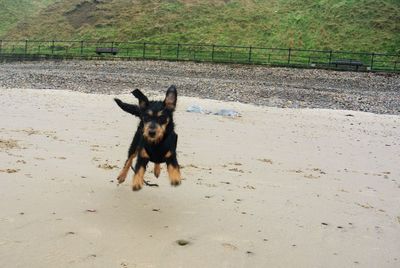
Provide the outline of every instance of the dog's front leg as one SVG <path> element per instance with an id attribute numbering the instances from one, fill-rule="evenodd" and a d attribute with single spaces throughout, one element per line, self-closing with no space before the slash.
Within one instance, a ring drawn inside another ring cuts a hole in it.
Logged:
<path id="1" fill-rule="evenodd" d="M 124 167 L 121 171 L 117 179 L 119 184 L 123 183 L 124 182 L 129 170 L 132 165 L 133 160 L 136 156 L 136 153 L 133 153 L 133 154 L 129 156 L 125 163 Z"/>
<path id="2" fill-rule="evenodd" d="M 144 158 L 139 155 L 135 166 L 135 173 L 133 179 L 132 191 L 137 191 L 141 189 L 143 187 L 144 181 L 144 175 L 146 168 L 147 164 L 148 164 L 149 160 L 148 158 Z"/>
<path id="3" fill-rule="evenodd" d="M 132 166 L 133 160 L 136 156 L 138 151 L 138 146 L 141 138 L 141 134 L 140 126 L 139 126 L 135 134 L 130 146 L 128 153 L 128 158 L 125 163 L 124 167 L 121 171 L 117 179 L 119 184 L 123 183 L 125 180 L 131 166 Z"/>
<path id="4" fill-rule="evenodd" d="M 181 177 L 179 165 L 175 153 L 173 153 L 170 157 L 166 159 L 167 168 L 171 185 L 173 186 L 177 186 L 180 185 L 181 181 Z"/>

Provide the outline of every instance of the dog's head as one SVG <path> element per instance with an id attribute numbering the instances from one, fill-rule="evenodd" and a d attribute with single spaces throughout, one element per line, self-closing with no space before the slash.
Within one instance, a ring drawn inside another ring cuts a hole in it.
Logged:
<path id="1" fill-rule="evenodd" d="M 173 113 L 175 109 L 177 100 L 177 91 L 175 86 L 170 86 L 167 91 L 164 101 L 150 101 L 140 90 L 136 89 L 131 93 L 139 100 L 140 114 L 141 121 L 143 122 L 143 136 L 146 141 L 150 143 L 155 144 L 159 143 L 165 136 L 170 126 L 173 126 Z"/>

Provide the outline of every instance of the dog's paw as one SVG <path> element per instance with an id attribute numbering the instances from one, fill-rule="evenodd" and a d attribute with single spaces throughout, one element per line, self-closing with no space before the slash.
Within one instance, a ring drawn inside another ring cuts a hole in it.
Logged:
<path id="1" fill-rule="evenodd" d="M 172 187 L 173 185 L 175 187 L 180 185 L 181 184 L 181 180 L 180 179 L 178 180 L 171 180 L 170 182 Z"/>
<path id="2" fill-rule="evenodd" d="M 129 169 L 125 168 L 120 172 L 120 173 L 117 178 L 118 183 L 121 184 L 124 182 L 127 176 L 128 172 Z"/>
<path id="3" fill-rule="evenodd" d="M 122 184 L 125 180 L 126 178 L 126 174 L 125 176 L 121 175 L 117 177 L 118 184 Z"/>
<path id="4" fill-rule="evenodd" d="M 134 183 L 132 186 L 132 190 L 134 191 L 138 191 L 141 190 L 142 186 L 140 183 Z"/>
<path id="5" fill-rule="evenodd" d="M 138 191 L 139 190 L 143 187 L 144 183 L 144 173 L 145 169 L 142 167 L 140 167 L 138 171 L 139 172 L 136 172 L 133 178 L 132 190 L 134 191 Z"/>
<path id="6" fill-rule="evenodd" d="M 171 165 L 168 165 L 168 172 L 170 180 L 171 185 L 173 186 L 177 186 L 181 184 L 181 176 L 180 172 L 179 167 L 175 167 Z"/>

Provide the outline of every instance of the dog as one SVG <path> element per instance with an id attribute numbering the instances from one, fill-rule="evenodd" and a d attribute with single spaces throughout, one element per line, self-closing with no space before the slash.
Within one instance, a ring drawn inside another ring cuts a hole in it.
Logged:
<path id="1" fill-rule="evenodd" d="M 149 161 L 154 163 L 154 175 L 158 178 L 160 174 L 160 163 L 166 163 L 170 181 L 172 186 L 177 186 L 181 184 L 181 178 L 180 167 L 178 163 L 176 150 L 178 137 L 174 129 L 173 112 L 175 111 L 177 100 L 177 92 L 176 88 L 173 84 L 167 90 L 164 101 L 150 101 L 138 88 L 131 92 L 139 101 L 139 105 L 125 103 L 116 98 L 114 99 L 117 104 L 122 110 L 140 118 L 140 122 L 138 126 L 128 151 L 128 157 L 117 179 L 120 184 L 124 182 L 135 157 L 137 156 L 137 160 L 134 168 L 134 172 L 132 190 L 137 191 L 141 189 L 145 183 L 144 178 L 144 174 Z"/>

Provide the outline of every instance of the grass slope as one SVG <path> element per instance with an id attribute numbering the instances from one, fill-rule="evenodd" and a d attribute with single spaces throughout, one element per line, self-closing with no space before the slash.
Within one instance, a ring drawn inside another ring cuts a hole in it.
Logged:
<path id="1" fill-rule="evenodd" d="M 146 0 L 61 0 L 42 10 L 38 16 L 28 19 L 9 30 L 4 36 L 9 38 L 34 39 L 62 39 L 127 40 L 161 42 L 200 43 L 234 45 L 247 45 L 269 47 L 291 47 L 311 49 L 327 49 L 361 51 L 400 52 L 400 0 L 384 0 L 380 1 L 368 0 L 237 0 L 170 0 L 166 1 Z M 32 2 L 20 0 L 21 3 Z"/>
<path id="2" fill-rule="evenodd" d="M 0 0 L 0 36 L 4 35 L 18 23 L 24 22 L 29 18 L 33 16 L 37 16 L 39 11 L 47 7 L 47 6 L 52 3 L 56 0 Z"/>

